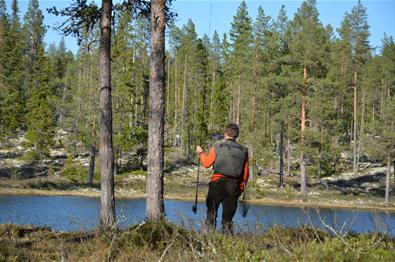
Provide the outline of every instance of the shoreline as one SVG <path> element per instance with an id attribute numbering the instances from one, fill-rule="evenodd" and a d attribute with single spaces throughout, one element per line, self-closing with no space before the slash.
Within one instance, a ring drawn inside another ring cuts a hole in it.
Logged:
<path id="1" fill-rule="evenodd" d="M 306 200 L 306 201 L 294 199 L 295 200 L 286 200 L 267 198 L 255 199 L 245 201 L 250 204 L 273 206 L 296 207 L 303 208 L 315 208 L 320 209 L 324 208 L 341 209 L 347 209 L 359 211 L 375 211 L 395 213 L 395 206 L 386 206 L 378 204 L 354 203 L 350 203 L 342 202 L 334 203 Z M 100 191 L 96 192 L 88 189 L 68 190 L 51 190 L 33 189 L 11 188 L 0 188 L 0 195 L 31 195 L 54 196 L 72 196 L 87 197 L 100 198 Z M 145 193 L 136 193 L 126 194 L 118 192 L 115 192 L 115 197 L 119 199 L 133 199 L 146 198 Z M 185 196 L 185 197 L 169 194 L 165 194 L 165 199 L 171 200 L 194 201 L 194 196 Z M 200 202 L 204 201 L 205 196 L 199 194 Z"/>

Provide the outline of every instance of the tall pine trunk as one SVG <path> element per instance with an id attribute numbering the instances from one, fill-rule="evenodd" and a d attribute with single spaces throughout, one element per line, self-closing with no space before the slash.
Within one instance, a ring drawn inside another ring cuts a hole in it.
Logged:
<path id="1" fill-rule="evenodd" d="M 237 110 L 235 122 L 238 125 L 240 125 L 240 112 L 241 96 L 241 90 L 240 75 L 239 78 L 239 82 L 237 92 L 237 101 L 236 110 Z"/>
<path id="2" fill-rule="evenodd" d="M 390 153 L 388 153 L 387 158 L 387 170 L 386 174 L 385 191 L 385 204 L 388 204 L 389 202 L 389 196 L 390 182 L 391 164 L 391 160 Z"/>
<path id="3" fill-rule="evenodd" d="M 91 138 L 92 140 L 90 146 L 90 160 L 89 165 L 88 180 L 88 184 L 91 185 L 93 184 L 94 173 L 95 169 L 95 162 L 97 150 L 96 145 L 96 131 L 95 102 L 96 97 L 95 94 L 95 88 L 93 84 L 93 67 L 91 63 L 90 70 L 90 87 L 91 95 L 90 93 L 91 99 L 90 103 L 91 105 L 91 113 L 92 111 L 91 117 L 92 125 L 91 134 Z"/>
<path id="4" fill-rule="evenodd" d="M 279 154 L 279 187 L 284 187 L 284 134 L 283 125 L 282 123 L 280 129 Z"/>
<path id="5" fill-rule="evenodd" d="M 174 95 L 174 136 L 173 147 L 177 147 L 178 145 L 179 134 L 178 121 L 178 98 L 179 94 L 177 82 L 177 56 L 175 59 L 174 65 L 175 63 L 174 85 L 175 94 Z M 169 73 L 170 75 L 170 72 Z"/>
<path id="6" fill-rule="evenodd" d="M 362 151 L 362 145 L 361 138 L 364 131 L 364 123 L 365 107 L 366 93 L 365 95 L 363 91 L 362 100 L 362 110 L 361 114 L 360 129 L 359 138 L 360 138 L 358 143 L 357 156 L 357 167 L 359 167 L 361 153 Z"/>
<path id="7" fill-rule="evenodd" d="M 353 170 L 354 176 L 357 176 L 358 174 L 357 152 L 357 82 L 356 84 L 357 78 L 357 72 L 354 72 L 354 82 L 353 89 L 354 97 L 353 102 L 354 106 L 353 113 Z"/>
<path id="8" fill-rule="evenodd" d="M 96 150 L 96 146 L 94 142 L 92 142 L 90 148 L 90 158 L 89 165 L 88 180 L 88 184 L 91 185 L 92 185 L 94 176 L 95 164 Z"/>
<path id="9" fill-rule="evenodd" d="M 111 67 L 110 63 L 111 53 L 111 30 L 112 0 L 102 0 L 100 46 L 100 88 L 99 92 L 100 98 L 100 145 L 99 150 L 101 174 L 101 198 L 100 221 L 101 228 L 107 229 L 111 227 L 115 224 L 115 207 L 114 184 L 114 177 L 113 173 L 114 169 L 113 143 L 112 138 L 112 110 L 111 87 Z"/>
<path id="10" fill-rule="evenodd" d="M 287 145 L 287 174 L 290 175 L 291 163 L 291 148 L 290 131 L 290 124 L 288 124 Z"/>
<path id="11" fill-rule="evenodd" d="M 183 84 L 182 103 L 182 111 L 181 132 L 181 143 L 182 157 L 186 157 L 187 154 L 186 143 L 187 136 L 186 127 L 188 121 L 189 115 L 188 109 L 189 107 L 188 100 L 189 93 L 188 93 L 186 80 L 187 78 L 187 57 L 185 54 L 184 61 Z"/>
<path id="12" fill-rule="evenodd" d="M 164 149 L 164 124 L 165 102 L 164 100 L 165 92 L 165 6 L 166 0 L 151 0 L 151 54 L 150 58 L 151 62 L 149 89 L 150 105 L 148 139 L 148 170 L 146 198 L 146 218 L 150 220 L 158 220 L 164 217 L 163 179 Z"/>
<path id="13" fill-rule="evenodd" d="M 300 141 L 300 169 L 301 183 L 301 187 L 300 189 L 303 196 L 306 192 L 306 166 L 304 152 L 304 141 L 306 118 L 306 98 L 305 94 L 302 95 L 301 112 L 301 120 Z M 304 80 L 305 86 L 307 83 L 307 68 L 305 64 L 304 69 Z"/>

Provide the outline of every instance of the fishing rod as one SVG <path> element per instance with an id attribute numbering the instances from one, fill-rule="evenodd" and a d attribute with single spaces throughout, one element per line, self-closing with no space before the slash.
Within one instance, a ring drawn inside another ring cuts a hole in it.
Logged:
<path id="1" fill-rule="evenodd" d="M 241 206 L 241 213 L 243 217 L 246 217 L 248 213 L 250 207 L 250 203 L 249 205 L 248 201 L 247 188 L 245 187 L 244 189 L 242 198 L 240 202 Z"/>
<path id="2" fill-rule="evenodd" d="M 195 198 L 195 202 L 192 208 L 193 213 L 195 214 L 197 213 L 197 209 L 198 195 L 199 181 L 200 159 L 199 155 L 198 154 L 197 170 L 197 176 L 196 187 Z"/>

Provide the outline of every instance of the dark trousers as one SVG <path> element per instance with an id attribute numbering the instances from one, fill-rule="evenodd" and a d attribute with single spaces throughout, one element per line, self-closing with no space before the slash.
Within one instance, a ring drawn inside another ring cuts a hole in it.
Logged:
<path id="1" fill-rule="evenodd" d="M 233 225 L 232 220 L 237 210 L 238 198 L 241 194 L 241 190 L 237 179 L 229 178 L 222 178 L 214 182 L 209 182 L 209 188 L 206 200 L 207 212 L 206 224 L 208 227 L 215 228 L 216 226 L 217 214 L 220 203 L 222 203 L 223 208 L 222 217 L 222 231 L 226 233 L 233 233 Z"/>

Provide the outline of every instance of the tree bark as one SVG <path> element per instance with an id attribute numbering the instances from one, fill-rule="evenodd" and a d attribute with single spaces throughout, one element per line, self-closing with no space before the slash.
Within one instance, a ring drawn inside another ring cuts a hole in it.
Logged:
<path id="1" fill-rule="evenodd" d="M 239 81 L 237 93 L 237 112 L 235 122 L 238 125 L 240 125 L 240 112 L 241 96 L 241 87 L 240 78 L 239 76 Z"/>
<path id="2" fill-rule="evenodd" d="M 353 122 L 353 170 L 354 176 L 357 176 L 358 174 L 357 152 L 357 87 L 356 83 L 357 77 L 357 72 L 354 72 L 354 83 L 353 87 L 354 93 L 354 99 Z"/>
<path id="3" fill-rule="evenodd" d="M 284 149 L 284 133 L 282 123 L 281 125 L 279 147 L 279 187 L 284 187 Z"/>
<path id="4" fill-rule="evenodd" d="M 151 53 L 150 60 L 151 66 L 149 88 L 150 105 L 148 139 L 148 171 L 146 197 L 146 218 L 149 220 L 161 220 L 164 216 L 163 179 L 164 151 L 164 123 L 165 103 L 164 99 L 165 93 L 165 8 L 166 0 L 151 0 Z"/>
<path id="5" fill-rule="evenodd" d="M 111 54 L 111 30 L 112 0 L 102 0 L 101 16 L 100 53 L 100 89 L 99 93 L 100 97 L 100 145 L 99 150 L 101 174 L 101 198 L 100 221 L 100 226 L 105 230 L 115 225 L 115 207 L 114 184 L 114 177 L 113 173 L 114 169 L 113 143 L 112 134 L 112 110 L 111 87 L 111 66 L 110 62 Z"/>
<path id="6" fill-rule="evenodd" d="M 290 124 L 288 124 L 288 130 L 287 147 L 287 174 L 290 175 L 291 161 L 291 148 L 290 131 Z"/>
<path id="7" fill-rule="evenodd" d="M 364 131 L 364 124 L 365 106 L 366 95 L 362 90 L 363 95 L 362 96 L 362 110 L 361 114 L 360 129 L 359 138 L 360 138 L 358 143 L 357 156 L 357 167 L 359 167 L 360 160 L 360 156 L 362 151 L 362 146 L 361 137 Z"/>
<path id="8" fill-rule="evenodd" d="M 90 87 L 89 87 L 91 99 L 90 103 L 91 105 L 91 119 L 92 123 L 91 138 L 92 140 L 90 146 L 90 160 L 89 165 L 88 180 L 88 184 L 92 186 L 94 176 L 95 166 L 95 162 L 97 150 L 96 146 L 96 124 L 95 109 L 96 111 L 95 104 L 95 100 L 96 98 L 95 93 L 95 88 L 93 84 L 93 67 L 91 63 L 90 70 Z"/>
<path id="9" fill-rule="evenodd" d="M 186 131 L 186 127 L 188 119 L 188 109 L 189 107 L 188 102 L 188 98 L 189 94 L 187 88 L 186 80 L 187 76 L 187 57 L 185 54 L 184 60 L 184 64 L 183 89 L 183 93 L 182 97 L 183 101 L 182 106 L 183 110 L 182 114 L 181 129 L 181 148 L 183 157 L 187 156 L 186 141 L 186 136 L 187 132 Z"/>
<path id="10" fill-rule="evenodd" d="M 385 192 L 385 204 L 388 204 L 389 202 L 389 196 L 390 182 L 391 164 L 391 158 L 389 153 L 388 152 L 387 159 L 387 170 L 386 175 Z"/>
<path id="11" fill-rule="evenodd" d="M 88 180 L 88 184 L 91 185 L 93 184 L 94 173 L 95 167 L 96 147 L 96 146 L 93 141 L 90 147 L 90 158 L 89 167 Z"/>
<path id="12" fill-rule="evenodd" d="M 174 84 L 175 93 L 174 98 L 174 139 L 173 146 L 176 147 L 178 146 L 178 138 L 179 140 L 178 131 L 179 131 L 178 128 L 178 103 L 179 99 L 178 98 L 179 94 L 177 82 L 178 82 L 177 79 L 178 74 L 177 73 L 177 58 L 175 58 L 175 65 Z"/>
<path id="13" fill-rule="evenodd" d="M 304 93 L 302 97 L 301 110 L 301 120 L 300 141 L 300 145 L 301 149 L 300 156 L 300 167 L 301 183 L 301 187 L 300 189 L 302 194 L 305 195 L 306 193 L 306 165 L 304 155 L 304 136 L 306 120 L 306 98 Z M 304 69 L 304 78 L 305 86 L 307 83 L 307 68 L 305 64 Z"/>

